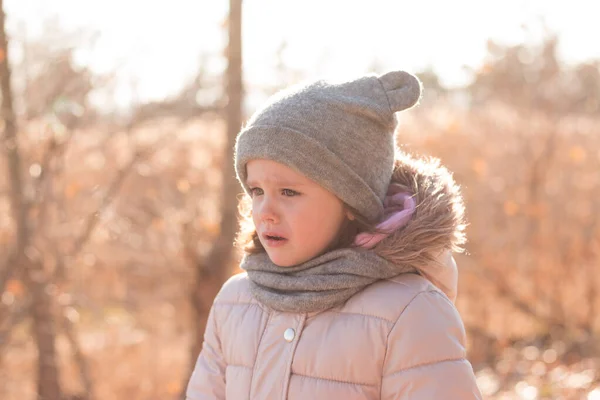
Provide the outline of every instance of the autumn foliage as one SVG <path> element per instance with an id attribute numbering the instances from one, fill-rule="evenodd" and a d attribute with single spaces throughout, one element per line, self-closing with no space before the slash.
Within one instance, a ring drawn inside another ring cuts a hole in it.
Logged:
<path id="1" fill-rule="evenodd" d="M 486 398 L 579 399 L 600 388 L 599 309 L 600 221 L 600 71 L 598 61 L 567 67 L 556 57 L 556 38 L 550 38 L 539 46 L 504 47 L 490 42 L 487 64 L 474 73 L 471 86 L 453 90 L 428 86 L 421 107 L 402 116 L 397 139 L 405 151 L 439 157 L 463 187 L 469 223 L 467 253 L 457 257 L 461 277 L 457 305 L 466 324 L 470 357 Z M 31 237 L 26 254 L 42 266 L 57 328 L 58 367 L 64 392 L 73 395 L 92 391 L 96 399 L 177 398 L 184 386 L 194 334 L 189 294 L 194 277 L 189 245 L 197 255 L 207 251 L 219 233 L 221 173 L 225 139 L 225 120 L 219 107 L 181 114 L 171 101 L 168 114 L 154 119 L 151 114 L 124 124 L 97 116 L 85 101 L 94 81 L 88 72 L 74 69 L 67 51 L 45 71 L 56 80 L 64 78 L 70 90 L 63 93 L 54 85 L 46 91 L 20 91 L 24 106 L 19 116 L 19 139 Z M 29 331 L 31 295 L 18 270 L 0 286 L 0 399 L 35 399 L 36 355 Z M 14 243 L 13 215 L 10 208 L 6 165 L 0 163 L 0 247 L 8 250 Z M 0 267 L 8 270 L 9 253 L 1 252 Z M 38 78 L 33 83 L 40 85 L 49 80 Z"/>

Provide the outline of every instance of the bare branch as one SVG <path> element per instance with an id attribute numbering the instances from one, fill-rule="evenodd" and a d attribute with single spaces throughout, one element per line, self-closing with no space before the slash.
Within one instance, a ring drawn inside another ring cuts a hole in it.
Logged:
<path id="1" fill-rule="evenodd" d="M 0 355 L 3 354 L 4 347 L 8 344 L 12 330 L 28 316 L 30 303 L 26 301 L 26 303 L 16 309 L 8 314 L 8 319 L 4 326 L 0 327 Z"/>
<path id="2" fill-rule="evenodd" d="M 221 113 L 223 110 L 219 107 L 204 107 L 179 101 L 167 101 L 163 102 L 150 103 L 140 106 L 136 111 L 133 117 L 134 124 L 141 124 L 151 120 L 167 117 L 177 117 L 183 120 L 186 120 L 197 117 L 202 114 L 211 113 Z"/>
<path id="3" fill-rule="evenodd" d="M 17 135 L 17 130 L 16 116 L 14 112 L 11 82 L 11 72 L 8 55 L 8 42 L 5 29 L 5 23 L 4 2 L 0 0 L 0 88 L 1 96 L 0 117 L 4 122 L 3 140 L 0 149 L 5 152 L 8 172 L 10 208 L 12 213 L 16 232 L 16 241 L 15 246 L 8 258 L 0 279 L 0 294 L 4 291 L 5 285 L 15 270 L 20 258 L 24 253 L 30 239 L 30 234 L 27 221 L 28 209 L 29 207 L 24 195 L 24 185 L 21 173 L 22 162 Z"/>
<path id="4" fill-rule="evenodd" d="M 23 189 L 24 185 L 21 173 L 22 162 L 17 135 L 17 129 L 16 118 L 13 107 L 13 101 L 11 83 L 11 73 L 8 61 L 8 45 L 4 27 L 5 19 L 3 8 L 3 1 L 0 1 L 0 45 L 2 50 L 0 60 L 0 80 L 1 102 L 0 116 L 4 122 L 4 127 L 2 148 L 6 154 L 9 184 L 10 204 L 13 217 L 16 227 L 16 247 L 15 252 L 17 257 L 22 254 L 27 245 L 29 238 L 29 233 L 27 221 L 28 205 L 25 199 Z"/>
<path id="5" fill-rule="evenodd" d="M 49 167 L 51 162 L 59 155 L 64 153 L 73 136 L 72 130 L 67 137 L 62 143 L 57 143 L 55 139 L 51 139 L 49 146 L 44 155 L 41 167 L 41 172 L 42 174 L 38 180 L 36 187 L 36 190 L 39 194 L 35 202 L 39 205 L 39 210 L 37 220 L 37 226 L 44 226 L 46 216 L 49 203 L 47 200 L 46 195 L 50 191 L 46 189 L 49 188 L 53 178 L 55 177 L 55 173 L 50 173 Z"/>
<path id="6" fill-rule="evenodd" d="M 122 168 L 119 171 L 109 186 L 97 209 L 88 216 L 83 229 L 79 236 L 74 241 L 73 246 L 69 254 L 70 257 L 75 257 L 82 249 L 86 245 L 99 221 L 101 215 L 110 205 L 113 201 L 116 195 L 120 190 L 125 180 L 129 175 L 135 165 L 140 162 L 151 157 L 156 151 L 160 149 L 165 142 L 172 140 L 173 135 L 167 134 L 156 143 L 146 149 L 135 154 L 129 162 Z"/>
<path id="7" fill-rule="evenodd" d="M 497 291 L 504 299 L 508 301 L 517 309 L 542 324 L 553 327 L 565 325 L 563 321 L 552 315 L 546 314 L 542 314 L 533 307 L 527 302 L 521 299 L 520 297 L 511 287 L 501 275 L 493 272 L 489 269 L 477 268 L 468 268 L 477 275 L 490 282 Z"/>
<path id="8" fill-rule="evenodd" d="M 94 396 L 94 389 L 90 371 L 90 368 L 86 358 L 82 351 L 78 341 L 75 323 L 69 318 L 67 307 L 63 307 L 62 313 L 62 327 L 65 334 L 72 349 L 76 364 L 77 364 L 84 389 L 82 400 L 93 400 Z"/>
<path id="9" fill-rule="evenodd" d="M 17 259 L 18 254 L 15 248 L 9 251 L 9 255 L 6 260 L 6 261 L 0 270 L 0 295 L 5 291 L 6 285 L 11 278 L 16 269 L 17 265 Z"/>

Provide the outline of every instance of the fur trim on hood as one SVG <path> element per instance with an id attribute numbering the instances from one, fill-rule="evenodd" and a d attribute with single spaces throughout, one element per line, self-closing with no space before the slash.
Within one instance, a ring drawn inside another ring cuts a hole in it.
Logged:
<path id="1" fill-rule="evenodd" d="M 447 294 L 450 299 L 454 301 L 457 289 L 457 269 L 451 252 L 462 252 L 465 241 L 465 209 L 459 186 L 454 181 L 452 175 L 445 167 L 441 166 L 439 159 L 429 158 L 416 158 L 400 152 L 396 156 L 391 182 L 402 186 L 407 191 L 414 194 L 416 202 L 416 209 L 410 221 L 376 245 L 373 250 L 379 255 L 393 263 L 412 266 Z"/>

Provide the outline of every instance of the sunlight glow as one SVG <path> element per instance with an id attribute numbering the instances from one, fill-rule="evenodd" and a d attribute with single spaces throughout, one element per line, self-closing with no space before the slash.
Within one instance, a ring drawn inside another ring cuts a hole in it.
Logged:
<path id="1" fill-rule="evenodd" d="M 373 0 L 360 2 L 309 0 L 299 2 L 288 0 L 253 0 L 244 2 L 244 71 L 246 82 L 257 87 L 276 84 L 276 79 L 286 79 L 277 75 L 277 51 L 281 50 L 281 60 L 289 70 L 298 71 L 301 75 L 343 78 L 370 71 L 376 64 L 381 69 L 406 69 L 415 72 L 431 66 L 446 85 L 455 86 L 467 83 L 469 75 L 464 66 L 477 69 L 483 62 L 488 38 L 507 44 L 539 41 L 544 34 L 544 25 L 559 33 L 562 41 L 560 52 L 566 60 L 579 61 L 588 58 L 600 58 L 600 47 L 589 45 L 589 37 L 600 37 L 600 25 L 595 22 L 595 13 L 585 11 L 588 0 L 573 0 L 566 2 L 555 0 L 509 0 L 499 3 L 482 2 L 474 0 L 401 2 L 390 0 Z M 78 60 L 99 72 L 118 70 L 115 97 L 121 106 L 137 101 L 156 100 L 177 92 L 198 70 L 202 54 L 212 54 L 201 63 L 207 71 L 217 75 L 225 67 L 220 57 L 225 43 L 225 23 L 228 1 L 203 1 L 171 0 L 167 8 L 162 2 L 108 0 L 101 2 L 74 0 L 57 0 L 51 3 L 44 0 L 14 0 L 6 2 L 10 18 L 7 25 L 13 31 L 25 31 L 27 37 L 33 38 L 42 34 L 42 22 L 55 15 L 67 30 L 84 29 L 101 33 L 92 50 L 78 51 Z"/>
<path id="2" fill-rule="evenodd" d="M 597 388 L 588 393 L 587 398 L 587 400 L 600 400 L 600 388 Z"/>

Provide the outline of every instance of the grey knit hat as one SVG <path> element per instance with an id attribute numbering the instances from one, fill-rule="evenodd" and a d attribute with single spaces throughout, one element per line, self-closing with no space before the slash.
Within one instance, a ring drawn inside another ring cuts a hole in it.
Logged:
<path id="1" fill-rule="evenodd" d="M 396 124 L 395 112 L 412 107 L 419 101 L 421 93 L 421 83 L 415 76 L 403 71 L 392 71 L 380 76 L 369 75 L 343 83 L 330 83 L 322 80 L 290 87 L 272 96 L 264 107 L 255 112 L 237 138 L 236 143 L 235 165 L 237 177 L 244 189 L 248 194 L 246 163 L 253 159 L 268 159 L 284 164 L 301 173 L 330 191 L 371 221 L 377 221 L 383 214 L 383 201 L 392 175 L 395 149 L 394 131 Z"/>

